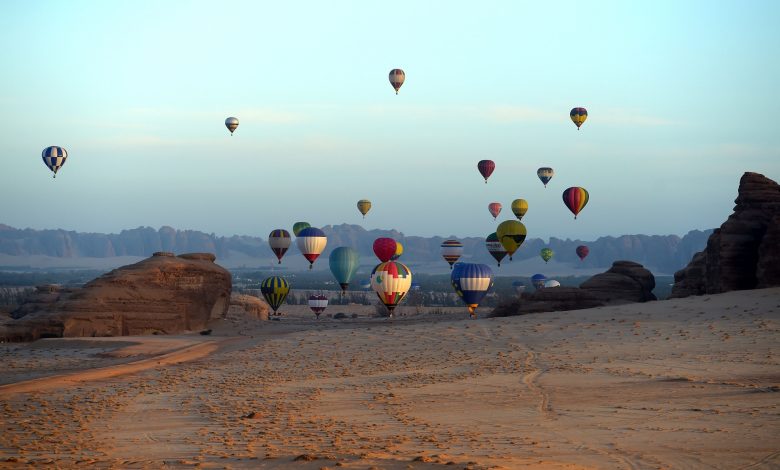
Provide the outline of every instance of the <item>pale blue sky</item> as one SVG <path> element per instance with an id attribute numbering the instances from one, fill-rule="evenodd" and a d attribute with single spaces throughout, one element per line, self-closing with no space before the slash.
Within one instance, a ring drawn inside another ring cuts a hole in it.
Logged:
<path id="1" fill-rule="evenodd" d="M 530 237 L 593 238 L 603 235 L 680 233 L 719 226 L 731 212 L 740 175 L 749 169 L 780 180 L 780 134 L 776 122 L 780 79 L 780 1 L 561 2 L 346 1 L 248 2 L 60 2 L 0 2 L 0 196 L 4 202 L 0 222 L 11 226 L 113 232 L 142 225 L 196 229 L 223 235 L 260 235 L 304 219 L 316 226 L 353 222 L 370 228 L 395 228 L 409 235 L 484 236 L 496 229 L 486 205 L 497 200 L 506 206 L 499 221 L 510 218 L 509 203 L 519 196 L 530 201 L 525 221 Z M 562 203 L 560 194 L 568 186 L 585 186 L 592 198 L 576 222 Z M 39 155 L 49 145 L 65 146 L 70 158 L 54 181 Z M 395 66 L 406 70 L 407 81 L 396 97 L 386 77 Z M 475 168 L 478 159 L 492 158 L 498 167 L 486 186 Z M 573 106 L 586 106 L 590 117 L 579 133 L 568 117 Z M 534 174 L 539 166 L 552 166 L 557 174 L 545 190 Z M 354 204 L 363 197 L 373 201 L 373 208 L 364 222 Z M 239 117 L 241 124 L 232 139 L 222 123 L 227 116 Z"/>

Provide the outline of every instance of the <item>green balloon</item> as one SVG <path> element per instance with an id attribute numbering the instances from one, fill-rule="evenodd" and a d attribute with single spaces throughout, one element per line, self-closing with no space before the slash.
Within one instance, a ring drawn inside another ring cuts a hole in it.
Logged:
<path id="1" fill-rule="evenodd" d="M 552 249 L 548 248 L 544 248 L 540 250 L 540 255 L 545 262 L 547 262 L 552 258 L 554 253 Z"/>
<path id="2" fill-rule="evenodd" d="M 331 252 L 329 259 L 329 265 L 332 273 L 341 286 L 342 292 L 346 292 L 349 284 L 357 272 L 359 265 L 359 253 L 355 249 L 348 247 L 338 247 Z"/>
<path id="3" fill-rule="evenodd" d="M 300 231 L 311 226 L 308 222 L 296 222 L 293 226 L 293 232 L 296 237 L 297 237 Z"/>

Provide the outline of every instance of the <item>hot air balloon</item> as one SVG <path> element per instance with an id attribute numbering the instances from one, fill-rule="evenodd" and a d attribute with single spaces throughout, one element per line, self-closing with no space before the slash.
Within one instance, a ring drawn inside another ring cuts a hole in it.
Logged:
<path id="1" fill-rule="evenodd" d="M 490 213 L 494 218 L 494 221 L 500 213 L 502 209 L 502 204 L 498 202 L 492 202 L 488 204 L 488 209 Z"/>
<path id="2" fill-rule="evenodd" d="M 278 263 L 281 264 L 281 260 L 287 251 L 291 243 L 290 233 L 283 229 L 274 229 L 269 235 L 268 242 L 271 249 L 278 258 Z"/>
<path id="3" fill-rule="evenodd" d="M 360 287 L 363 289 L 371 289 L 371 280 L 369 279 L 367 279 L 362 281 L 361 280 Z"/>
<path id="4" fill-rule="evenodd" d="M 576 248 L 576 253 L 577 255 L 581 260 L 582 261 L 587 257 L 589 253 L 589 249 L 586 245 L 581 245 Z"/>
<path id="5" fill-rule="evenodd" d="M 495 232 L 489 235 L 486 238 L 485 244 L 487 249 L 491 255 L 495 258 L 498 263 L 499 268 L 500 267 L 500 263 L 503 258 L 507 255 L 507 252 L 499 240 Z"/>
<path id="6" fill-rule="evenodd" d="M 264 279 L 261 285 L 261 291 L 266 301 L 272 309 L 275 314 L 285 300 L 290 290 L 290 286 L 288 282 L 285 278 L 277 276 L 274 276 Z"/>
<path id="7" fill-rule="evenodd" d="M 589 198 L 588 191 L 581 187 L 570 187 L 564 191 L 562 196 L 564 203 L 574 215 L 576 220 L 578 213 L 587 205 Z"/>
<path id="8" fill-rule="evenodd" d="M 400 242 L 396 241 L 396 248 L 395 252 L 391 258 L 392 261 L 399 259 L 400 257 L 403 253 L 403 246 Z"/>
<path id="9" fill-rule="evenodd" d="M 570 117 L 572 121 L 577 127 L 578 131 L 581 126 L 586 120 L 588 116 L 587 110 L 582 107 L 574 107 L 570 112 Z"/>
<path id="10" fill-rule="evenodd" d="M 545 283 L 547 279 L 543 274 L 536 274 L 531 277 L 531 281 L 534 287 L 538 290 L 543 288 Z"/>
<path id="11" fill-rule="evenodd" d="M 309 296 L 308 302 L 309 308 L 314 312 L 317 318 L 319 318 L 319 315 L 327 308 L 328 304 L 328 299 L 325 295 L 319 294 L 313 294 Z"/>
<path id="12" fill-rule="evenodd" d="M 366 217 L 365 216 L 369 211 L 371 208 L 371 202 L 366 199 L 362 199 L 357 202 L 357 207 L 360 212 L 363 216 L 364 219 Z"/>
<path id="13" fill-rule="evenodd" d="M 512 212 L 516 216 L 518 220 L 522 220 L 523 217 L 526 213 L 528 209 L 528 204 L 526 200 L 522 199 L 515 199 L 511 205 Z"/>
<path id="14" fill-rule="evenodd" d="M 230 132 L 232 137 L 234 131 L 235 131 L 239 124 L 239 120 L 237 118 L 233 117 L 228 117 L 225 121 L 225 125 Z"/>
<path id="15" fill-rule="evenodd" d="M 495 163 L 491 160 L 480 160 L 477 166 L 480 173 L 484 178 L 486 185 L 488 179 L 491 175 L 495 169 Z"/>
<path id="16" fill-rule="evenodd" d="M 544 288 L 547 288 L 560 287 L 560 282 L 556 280 L 546 280 L 544 284 Z"/>
<path id="17" fill-rule="evenodd" d="M 525 291 L 526 287 L 526 285 L 521 281 L 515 281 L 511 284 L 517 294 L 520 295 Z"/>
<path id="18" fill-rule="evenodd" d="M 378 259 L 382 262 L 390 261 L 396 252 L 397 244 L 395 240 L 391 238 L 385 237 L 376 238 L 373 244 L 373 250 Z"/>
<path id="19" fill-rule="evenodd" d="M 468 307 L 469 312 L 472 317 L 476 317 L 475 311 L 479 304 L 492 287 L 493 283 L 493 274 L 491 269 L 487 265 L 471 263 L 457 263 L 453 268 L 451 275 L 451 282 L 453 287 L 458 295 Z"/>
<path id="20" fill-rule="evenodd" d="M 541 257 L 545 262 L 546 263 L 552 258 L 554 253 L 552 249 L 548 248 L 544 248 L 540 250 L 540 255 Z"/>
<path id="21" fill-rule="evenodd" d="M 549 167 L 542 167 L 537 170 L 537 174 L 538 178 L 542 181 L 545 187 L 554 175 L 554 170 Z"/>
<path id="22" fill-rule="evenodd" d="M 454 263 L 456 263 L 463 253 L 463 243 L 453 239 L 449 239 L 442 242 L 441 247 L 441 252 L 442 256 L 449 264 L 451 270 Z"/>
<path id="23" fill-rule="evenodd" d="M 399 90 L 403 84 L 405 80 L 405 72 L 401 69 L 392 69 L 389 73 L 389 80 L 395 91 L 397 95 Z"/>
<path id="24" fill-rule="evenodd" d="M 308 227 L 301 230 L 298 234 L 296 241 L 297 246 L 302 254 L 310 263 L 309 269 L 312 269 L 313 263 L 320 255 L 324 250 L 327 244 L 327 238 L 324 232 L 318 228 Z"/>
<path id="25" fill-rule="evenodd" d="M 51 146 L 46 148 L 42 152 L 42 157 L 44 164 L 54 173 L 53 178 L 55 178 L 58 171 L 64 164 L 67 158 L 68 154 L 64 148 L 56 146 Z"/>
<path id="26" fill-rule="evenodd" d="M 374 268 L 371 274 L 371 286 L 386 307 L 390 316 L 392 318 L 394 309 L 403 299 L 411 287 L 412 279 L 412 274 L 408 267 L 402 263 L 394 261 L 382 262 Z"/>
<path id="27" fill-rule="evenodd" d="M 512 260 L 512 256 L 525 240 L 527 233 L 525 226 L 521 222 L 514 220 L 510 220 L 501 223 L 497 228 L 496 235 L 510 257 L 510 261 Z"/>
<path id="28" fill-rule="evenodd" d="M 297 237 L 299 234 L 301 230 L 311 227 L 311 225 L 307 222 L 296 222 L 293 226 L 293 234 Z"/>
<path id="29" fill-rule="evenodd" d="M 349 247 L 338 247 L 331 252 L 329 259 L 329 266 L 332 273 L 341 287 L 343 293 L 347 290 L 352 279 L 356 273 L 359 266 L 359 255 L 357 250 Z"/>
<path id="30" fill-rule="evenodd" d="M 421 285 L 417 282 L 412 282 L 411 286 L 411 290 L 418 291 L 421 289 Z"/>

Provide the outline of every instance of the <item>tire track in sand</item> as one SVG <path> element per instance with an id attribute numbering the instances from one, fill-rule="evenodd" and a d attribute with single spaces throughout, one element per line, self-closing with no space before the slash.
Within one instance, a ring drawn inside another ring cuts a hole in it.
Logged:
<path id="1" fill-rule="evenodd" d="M 203 342 L 160 355 L 127 363 L 92 369 L 83 370 L 67 374 L 62 374 L 8 384 L 0 386 L 0 397 L 16 394 L 73 386 L 84 382 L 95 381 L 139 372 L 159 366 L 168 365 L 195 360 L 206 356 L 217 350 L 220 342 L 214 341 Z"/>
<path id="2" fill-rule="evenodd" d="M 541 368 L 536 365 L 536 354 L 532 351 L 528 350 L 525 362 L 525 366 L 528 372 L 523 376 L 522 381 L 530 390 L 539 396 L 539 402 L 537 407 L 543 420 L 548 421 L 554 421 L 556 418 L 550 402 L 550 396 L 537 382 L 538 378 L 548 370 L 545 368 Z M 620 463 L 626 468 L 636 470 L 640 466 L 630 458 L 615 450 L 607 450 L 587 445 L 586 443 L 571 439 L 571 437 L 565 433 L 550 428 L 550 431 L 556 434 L 573 446 L 578 450 L 585 449 Z"/>
<path id="3" fill-rule="evenodd" d="M 552 416 L 553 412 L 550 402 L 549 394 L 537 384 L 537 380 L 546 370 L 538 368 L 535 364 L 536 354 L 532 351 L 528 351 L 525 363 L 525 368 L 531 371 L 523 376 L 522 381 L 529 389 L 540 397 L 539 403 L 537 408 L 544 419 L 554 419 Z"/>

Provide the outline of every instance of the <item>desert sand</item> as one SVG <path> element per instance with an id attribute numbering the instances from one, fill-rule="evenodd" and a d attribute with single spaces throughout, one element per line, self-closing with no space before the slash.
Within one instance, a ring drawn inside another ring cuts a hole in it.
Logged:
<path id="1" fill-rule="evenodd" d="M 49 339 L 27 344 L 0 345 L 0 413 L 0 467 L 39 466 L 125 468 L 193 467 L 212 468 L 475 468 L 780 468 L 780 288 L 776 288 L 568 312 L 546 313 L 507 318 L 468 320 L 465 310 L 450 315 L 412 314 L 392 320 L 373 318 L 316 321 L 302 309 L 293 309 L 280 321 L 220 320 L 209 336 Z"/>

